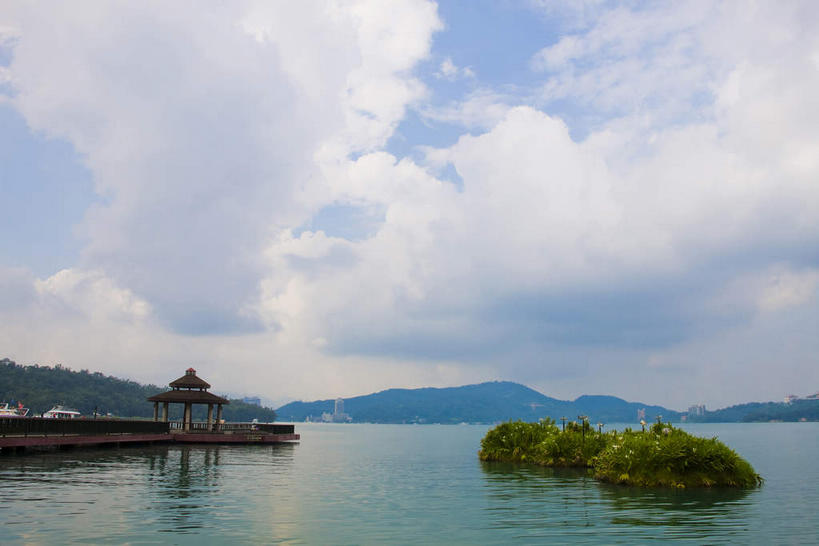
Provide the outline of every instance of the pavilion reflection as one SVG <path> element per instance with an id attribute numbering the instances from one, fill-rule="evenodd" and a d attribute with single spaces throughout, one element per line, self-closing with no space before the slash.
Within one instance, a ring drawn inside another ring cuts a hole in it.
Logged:
<path id="1" fill-rule="evenodd" d="M 185 446 L 174 446 L 148 455 L 149 480 L 151 487 L 155 492 L 151 509 L 155 511 L 161 532 L 176 533 L 188 533 L 213 525 L 213 521 L 227 517 L 220 509 L 226 498 L 236 494 L 235 489 L 248 479 L 249 465 L 262 463 L 260 471 L 268 472 L 279 466 L 289 467 L 293 459 L 295 446 L 291 444 L 268 446 L 193 445 Z M 262 452 L 267 452 L 270 456 L 260 456 Z"/>

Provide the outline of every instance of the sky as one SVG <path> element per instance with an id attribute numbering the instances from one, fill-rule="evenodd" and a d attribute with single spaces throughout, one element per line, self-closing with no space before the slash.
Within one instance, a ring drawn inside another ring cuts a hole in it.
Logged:
<path id="1" fill-rule="evenodd" d="M 819 4 L 811 1 L 640 2 L 504 0 L 489 1 L 89 2 L 2 2 L 0 10 L 0 353 L 22 364 L 62 365 L 163 385 L 193 365 L 219 392 L 261 396 L 270 403 L 354 396 L 394 387 L 453 386 L 492 380 L 518 381 L 557 399 L 604 393 L 681 410 L 698 402 L 713 407 L 819 392 Z"/>

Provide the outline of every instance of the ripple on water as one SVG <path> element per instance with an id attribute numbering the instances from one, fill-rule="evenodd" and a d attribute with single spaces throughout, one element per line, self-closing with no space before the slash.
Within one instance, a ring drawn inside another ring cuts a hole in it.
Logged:
<path id="1" fill-rule="evenodd" d="M 750 460 L 768 480 L 762 489 L 753 491 L 721 490 L 688 491 L 639 489 L 598 483 L 583 471 L 478 462 L 475 452 L 487 427 L 327 425 L 301 427 L 301 444 L 275 447 L 249 446 L 162 446 L 3 457 L 0 469 L 0 515 L 5 543 L 91 542 L 96 543 L 192 543 L 203 542 L 343 544 L 510 543 L 553 542 L 621 543 L 672 539 L 704 543 L 747 542 L 817 542 L 816 488 L 819 472 L 811 463 L 819 449 L 819 427 L 754 428 L 753 424 L 704 428 L 704 436 L 725 435 L 727 442 Z M 768 438 L 759 442 L 760 431 Z"/>

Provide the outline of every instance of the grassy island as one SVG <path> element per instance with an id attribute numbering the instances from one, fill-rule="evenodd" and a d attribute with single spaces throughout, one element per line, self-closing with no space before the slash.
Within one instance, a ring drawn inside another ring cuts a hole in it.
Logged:
<path id="1" fill-rule="evenodd" d="M 521 462 L 557 467 L 584 467 L 590 469 L 596 479 L 613 483 L 651 487 L 664 486 L 681 488 L 723 486 L 748 488 L 760 486 L 762 479 L 748 462 L 716 438 L 707 439 L 693 436 L 667 423 L 657 423 L 644 430 L 631 430 L 602 432 L 592 429 L 586 420 L 581 424 L 569 422 L 562 431 L 552 419 L 546 418 L 537 423 L 506 422 L 490 430 L 481 442 L 480 459 L 486 461 Z"/>

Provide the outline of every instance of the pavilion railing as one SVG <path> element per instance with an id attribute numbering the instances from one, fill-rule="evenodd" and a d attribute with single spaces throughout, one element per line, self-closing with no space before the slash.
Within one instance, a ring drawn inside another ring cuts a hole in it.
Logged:
<path id="1" fill-rule="evenodd" d="M 70 419 L 27 417 L 12 417 L 10 418 L 0 418 L 0 436 L 46 436 L 69 435 L 98 435 L 121 434 L 160 434 L 169 432 L 168 423 L 143 420 L 93 419 L 80 418 Z"/>

